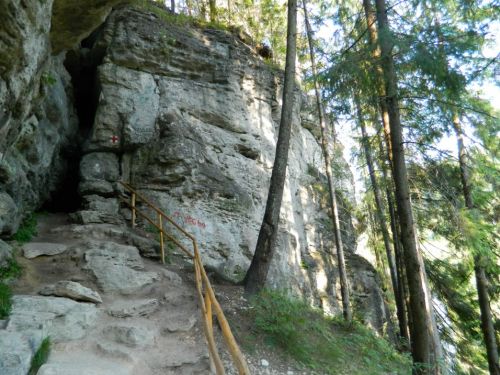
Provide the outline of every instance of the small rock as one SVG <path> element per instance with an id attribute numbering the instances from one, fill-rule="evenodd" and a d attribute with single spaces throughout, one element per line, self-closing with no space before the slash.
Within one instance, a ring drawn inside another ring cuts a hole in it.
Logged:
<path id="1" fill-rule="evenodd" d="M 111 326 L 104 329 L 103 333 L 107 339 L 115 342 L 121 344 L 131 347 L 139 347 L 143 348 L 152 344 L 154 340 L 154 333 L 146 329 L 142 328 L 123 326 Z"/>
<path id="2" fill-rule="evenodd" d="M 166 322 L 166 330 L 171 333 L 173 332 L 177 332 L 181 331 L 185 332 L 189 331 L 193 328 L 197 321 L 197 319 L 195 315 L 190 315 L 192 316 L 183 316 L 173 317 Z"/>
<path id="3" fill-rule="evenodd" d="M 261 362 L 261 366 L 266 367 L 270 366 L 269 365 L 269 362 L 265 359 L 261 359 L 260 364 Z"/>
<path id="4" fill-rule="evenodd" d="M 163 271 L 162 269 L 163 276 L 173 285 L 181 285 L 182 283 L 182 278 L 176 273 L 172 271 L 165 269 Z"/>
<path id="5" fill-rule="evenodd" d="M 143 316 L 147 317 L 157 311 L 159 307 L 159 301 L 156 299 L 142 299 L 140 300 L 131 300 L 115 302 L 107 311 L 108 315 L 118 318 L 123 318 Z"/>
<path id="6" fill-rule="evenodd" d="M 47 286 L 38 293 L 46 296 L 51 295 L 61 297 L 67 297 L 77 301 L 80 301 L 96 303 L 102 303 L 102 299 L 98 293 L 89 288 L 85 287 L 77 282 L 71 281 L 60 281 L 55 284 Z"/>
<path id="7" fill-rule="evenodd" d="M 38 243 L 34 242 L 32 243 L 28 243 L 23 246 L 23 253 L 25 258 L 31 259 L 43 255 L 51 256 L 63 253 L 67 250 L 68 246 L 63 244 L 55 243 Z"/>

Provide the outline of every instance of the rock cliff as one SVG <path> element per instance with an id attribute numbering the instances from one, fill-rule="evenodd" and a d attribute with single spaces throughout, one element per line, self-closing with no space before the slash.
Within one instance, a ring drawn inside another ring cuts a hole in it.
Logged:
<path id="1" fill-rule="evenodd" d="M 179 24 L 172 15 L 165 17 L 129 6 L 116 7 L 98 29 L 80 32 L 80 46 L 55 56 L 51 53 L 49 30 L 52 0 L 25 5 L 19 1 L 0 6 L 2 18 L 8 22 L 0 27 L 2 55 L 0 62 L 0 124 L 2 155 L 0 170 L 0 231 L 5 234 L 13 233 L 25 213 L 36 209 L 65 190 L 68 202 L 76 200 L 69 192 L 76 181 L 83 208 L 74 216 L 83 223 L 108 222 L 119 223 L 121 211 L 116 195 L 120 191 L 119 180 L 128 181 L 195 235 L 199 242 L 205 263 L 219 278 L 235 282 L 241 281 L 250 263 L 265 205 L 280 115 L 282 75 L 265 64 L 247 44 L 229 32 Z M 335 251 L 325 199 L 324 164 L 318 142 L 310 130 L 314 125 L 306 98 L 297 89 L 289 163 L 281 216 L 278 250 L 269 277 L 269 286 L 289 289 L 331 313 L 339 312 L 338 283 Z M 383 296 L 375 270 L 362 258 L 355 254 L 356 246 L 349 209 L 352 198 L 352 184 L 348 172 L 338 178 L 344 204 L 342 218 L 351 286 L 357 305 L 358 314 L 379 331 L 387 320 Z M 79 161 L 79 176 L 74 172 L 75 160 Z"/>

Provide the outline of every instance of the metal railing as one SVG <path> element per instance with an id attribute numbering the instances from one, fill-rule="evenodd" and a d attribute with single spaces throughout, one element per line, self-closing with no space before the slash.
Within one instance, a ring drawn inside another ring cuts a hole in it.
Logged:
<path id="1" fill-rule="evenodd" d="M 165 263 L 165 248 L 164 239 L 166 238 L 171 241 L 184 252 L 187 256 L 193 260 L 195 272 L 195 281 L 200 305 L 202 309 L 204 331 L 208 346 L 211 362 L 215 370 L 217 375 L 225 375 L 225 370 L 216 346 L 213 327 L 213 312 L 215 313 L 227 347 L 229 351 L 234 364 L 240 375 L 251 375 L 245 359 L 231 331 L 230 327 L 221 307 L 217 300 L 213 289 L 202 262 L 195 237 L 186 231 L 171 218 L 141 195 L 127 183 L 120 181 L 120 183 L 130 194 L 130 200 L 120 196 L 121 201 L 128 205 L 132 212 L 131 220 L 132 226 L 135 227 L 137 215 L 141 216 L 158 230 L 162 263 Z M 180 232 L 192 242 L 193 252 L 190 251 L 173 236 L 164 230 L 164 225 L 165 221 L 171 224 Z M 146 205 L 156 213 L 156 221 L 137 208 L 137 203 L 140 201 Z"/>

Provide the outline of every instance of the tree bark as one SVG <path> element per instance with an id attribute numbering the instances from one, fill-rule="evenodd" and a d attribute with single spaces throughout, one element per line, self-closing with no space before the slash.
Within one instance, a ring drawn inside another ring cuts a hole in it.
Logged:
<path id="1" fill-rule="evenodd" d="M 389 120 L 392 151 L 393 175 L 395 184 L 396 200 L 402 236 L 401 240 L 403 245 L 410 298 L 412 321 L 411 344 L 413 361 L 419 365 L 415 370 L 417 374 L 430 374 L 439 373 L 440 349 L 440 343 L 436 343 L 435 339 L 433 311 L 430 297 L 428 293 L 425 272 L 421 255 L 417 246 L 417 236 L 412 211 L 403 143 L 403 136 L 397 94 L 397 82 L 392 54 L 392 43 L 390 39 L 390 30 L 386 10 L 385 0 L 376 0 L 376 15 L 379 33 L 379 43 L 381 55 L 380 63 L 383 73 L 386 94 L 384 100 L 387 106 Z"/>
<path id="2" fill-rule="evenodd" d="M 216 22 L 217 18 L 217 11 L 216 4 L 216 0 L 209 0 L 209 12 L 210 22 Z"/>
<path id="3" fill-rule="evenodd" d="M 389 160 L 384 160 L 381 169 L 383 174 L 383 178 L 387 185 L 385 191 L 388 208 L 392 235 L 397 269 L 398 287 L 398 297 L 404 313 L 400 318 L 398 315 L 400 331 L 402 328 L 403 330 L 401 337 L 405 338 L 407 348 L 410 349 L 410 335 L 408 329 L 411 324 L 410 307 L 408 295 L 408 290 L 406 281 L 406 272 L 404 266 L 404 256 L 400 239 L 400 230 L 394 206 L 394 197 L 393 190 L 391 190 L 392 184 L 392 180 L 385 162 L 389 162 Z M 380 155 L 385 155 L 382 138 L 377 134 L 380 153 Z"/>
<path id="4" fill-rule="evenodd" d="M 170 0 L 171 5 L 170 8 L 171 12 L 174 13 L 175 13 L 175 0 Z"/>
<path id="5" fill-rule="evenodd" d="M 351 321 L 352 317 L 352 313 L 350 303 L 349 287 L 347 277 L 342 238 L 340 229 L 340 225 L 336 195 L 336 191 L 332 176 L 331 161 L 331 157 L 328 148 L 329 144 L 324 110 L 322 104 L 320 91 L 317 76 L 313 42 L 313 36 L 308 16 L 306 0 L 302 1 L 304 13 L 304 17 L 308 42 L 315 94 L 321 132 L 321 146 L 323 155 L 325 162 L 325 166 L 328 183 L 328 187 L 330 202 L 330 207 L 335 241 L 337 253 L 337 259 L 341 291 L 342 304 L 343 308 L 343 316 L 346 321 Z"/>
<path id="6" fill-rule="evenodd" d="M 481 326 L 484 342 L 486 347 L 489 371 L 491 375 L 500 375 L 500 371 L 498 351 L 498 345 L 496 339 L 495 330 L 489 301 L 488 288 L 488 282 L 483 264 L 484 260 L 478 255 L 474 255 L 474 266 L 476 282 L 481 318 Z M 467 167 L 467 154 L 463 139 L 463 133 L 458 114 L 453 114 L 453 125 L 457 140 L 461 182 L 466 208 L 471 211 L 474 209 L 474 204 L 471 189 L 470 180 Z"/>
<path id="7" fill-rule="evenodd" d="M 245 278 L 245 291 L 247 295 L 257 293 L 264 287 L 272 258 L 275 251 L 275 245 L 279 228 L 279 217 L 285 181 L 292 122 L 295 88 L 296 33 L 297 5 L 296 0 L 289 0 L 288 5 L 287 44 L 283 97 L 283 103 L 274 164 L 271 179 L 267 202 L 263 221 L 260 229 L 255 252 Z"/>
<path id="8" fill-rule="evenodd" d="M 358 122 L 361 130 L 362 140 L 362 144 L 365 152 L 365 156 L 370 179 L 374 194 L 376 216 L 383 240 L 389 267 L 392 287 L 395 299 L 400 333 L 401 338 L 408 340 L 406 322 L 404 303 L 398 282 L 397 267 L 392 252 L 389 233 L 386 225 L 384 212 L 385 210 L 379 185 L 375 173 L 374 163 L 362 111 L 359 97 L 355 92 L 354 97 L 358 119 Z"/>

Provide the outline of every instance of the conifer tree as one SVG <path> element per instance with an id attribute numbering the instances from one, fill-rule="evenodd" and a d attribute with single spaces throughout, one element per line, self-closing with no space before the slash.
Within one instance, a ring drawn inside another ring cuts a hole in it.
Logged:
<path id="1" fill-rule="evenodd" d="M 385 96 L 383 100 L 387 106 L 390 129 L 390 139 L 394 178 L 399 219 L 401 228 L 401 236 L 405 257 L 406 271 L 410 297 L 410 312 L 412 316 L 410 330 L 412 357 L 418 367 L 415 372 L 423 374 L 439 373 L 439 361 L 441 361 L 441 350 L 438 334 L 434 328 L 434 314 L 428 289 L 423 260 L 417 245 L 417 235 L 412 210 L 404 150 L 404 143 L 399 108 L 397 82 L 392 53 L 391 31 L 389 25 L 385 0 L 375 0 L 376 12 L 381 56 L 380 63 L 383 73 L 385 88 Z"/>
<path id="2" fill-rule="evenodd" d="M 314 88 L 321 133 L 321 146 L 325 163 L 325 167 L 327 178 L 333 229 L 337 253 L 337 258 L 339 274 L 344 319 L 349 322 L 352 318 L 352 313 L 350 303 L 350 295 L 344 256 L 344 252 L 341 232 L 335 187 L 332 176 L 331 167 L 331 156 L 329 152 L 329 144 L 326 126 L 325 115 L 322 102 L 319 84 L 317 78 L 316 66 L 313 42 L 313 37 L 308 15 L 306 0 L 302 0 L 304 15 L 311 67 L 313 84 Z"/>
<path id="3" fill-rule="evenodd" d="M 247 294 L 255 294 L 264 288 L 271 262 L 274 254 L 279 227 L 279 217 L 285 181 L 292 122 L 293 109 L 295 92 L 295 78 L 297 11 L 297 0 L 288 0 L 287 46 L 282 110 L 274 163 L 266 207 L 262 224 L 260 229 L 255 251 L 250 267 L 245 278 L 245 290 Z"/>

